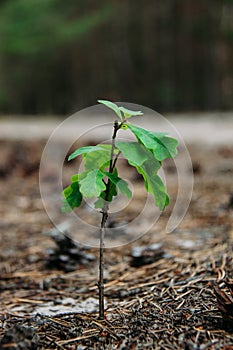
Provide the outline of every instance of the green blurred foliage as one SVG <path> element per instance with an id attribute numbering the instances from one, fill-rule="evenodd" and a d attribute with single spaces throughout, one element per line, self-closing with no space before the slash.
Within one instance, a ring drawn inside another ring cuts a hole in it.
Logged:
<path id="1" fill-rule="evenodd" d="M 75 11 L 84 1 L 71 1 L 67 3 L 61 0 L 11 0 L 2 5 L 0 16 L 0 30 L 1 36 L 0 49 L 3 54 L 27 55 L 34 56 L 44 53 L 50 53 L 66 44 L 68 45 L 73 41 L 82 38 L 106 18 L 109 14 L 109 10 L 106 6 L 90 13 L 86 14 L 81 11 Z"/>
<path id="2" fill-rule="evenodd" d="M 79 109 L 95 103 L 98 98 L 139 103 L 161 111 L 224 109 L 233 109 L 233 47 L 232 43 L 233 33 L 233 0 L 162 0 L 101 0 L 97 2 L 93 0 L 2 0 L 0 4 L 0 109 L 2 113 L 58 114 L 71 113 Z"/>
<path id="3" fill-rule="evenodd" d="M 82 0 L 71 1 L 57 0 L 11 0 L 0 3 L 0 100 L 0 107 L 2 111 L 17 113 L 63 113 L 68 110 L 71 102 L 67 95 L 68 90 L 72 90 L 72 82 L 69 83 L 69 65 L 72 53 L 72 48 L 88 40 L 90 34 L 96 27 L 110 18 L 111 14 L 111 7 L 103 2 L 102 6 L 92 6 L 93 2 Z"/>

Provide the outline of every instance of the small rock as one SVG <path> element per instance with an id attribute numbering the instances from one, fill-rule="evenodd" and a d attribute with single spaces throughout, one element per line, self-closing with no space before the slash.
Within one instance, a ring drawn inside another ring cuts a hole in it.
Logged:
<path id="1" fill-rule="evenodd" d="M 136 267 L 142 266 L 148 264 L 150 264 L 164 257 L 165 252 L 162 248 L 162 244 L 160 243 L 155 243 L 148 246 L 137 246 L 132 248 L 131 256 L 132 258 L 131 262 L 131 266 Z"/>

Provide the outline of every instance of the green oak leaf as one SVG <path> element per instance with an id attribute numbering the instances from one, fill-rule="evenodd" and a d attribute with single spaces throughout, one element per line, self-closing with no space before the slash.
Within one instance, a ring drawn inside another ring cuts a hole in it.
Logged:
<path id="1" fill-rule="evenodd" d="M 117 188 L 116 184 L 115 184 L 112 182 L 110 182 L 108 196 L 109 197 L 105 199 L 109 202 L 111 202 L 113 198 L 114 197 L 117 195 Z M 104 196 L 103 198 L 105 198 Z"/>
<path id="2" fill-rule="evenodd" d="M 82 154 L 86 154 L 92 152 L 100 150 L 104 150 L 104 148 L 107 152 L 109 150 L 105 147 L 103 146 L 110 146 L 110 150 L 111 149 L 111 145 L 98 145 L 94 146 L 88 146 L 82 147 L 76 150 L 70 155 L 69 154 L 68 161 L 69 161 L 73 159 Z"/>
<path id="3" fill-rule="evenodd" d="M 152 157 L 152 153 L 144 147 L 144 145 L 137 142 L 119 142 L 121 141 L 117 142 L 116 143 L 117 148 L 121 151 L 124 157 L 128 160 L 129 164 L 135 166 L 139 166 L 143 164 L 146 160 L 151 158 Z"/>
<path id="4" fill-rule="evenodd" d="M 122 194 L 128 197 L 128 198 L 132 198 L 132 193 L 131 191 L 128 187 L 128 185 L 126 181 L 119 177 L 115 174 L 110 173 L 108 172 L 104 172 L 104 173 L 110 180 L 114 185 L 118 187 Z"/>
<path id="5" fill-rule="evenodd" d="M 147 160 L 140 166 L 136 167 L 138 172 L 143 176 L 145 183 L 145 187 L 148 193 L 149 193 L 153 194 L 155 202 L 155 204 L 160 208 L 158 209 L 162 210 L 166 207 L 165 206 L 169 204 L 169 198 L 166 192 L 166 189 L 161 179 L 157 174 L 156 164 L 155 162 L 154 164 L 152 160 Z M 156 162 L 158 161 L 154 158 Z"/>
<path id="6" fill-rule="evenodd" d="M 154 154 L 155 157 L 160 161 L 161 161 L 167 158 L 173 158 L 177 153 L 177 149 L 178 142 L 176 139 L 166 136 L 162 133 L 154 133 L 142 128 L 136 126 L 128 123 L 128 127 L 131 131 L 142 144 L 148 149 L 152 150 Z"/>
<path id="7" fill-rule="evenodd" d="M 119 110 L 123 113 L 125 118 L 128 119 L 135 116 L 139 116 L 143 115 L 143 112 L 139 111 L 133 111 L 126 108 L 122 106 L 118 108 L 120 109 Z"/>
<path id="8" fill-rule="evenodd" d="M 177 155 L 177 151 L 178 141 L 175 139 L 171 137 L 163 135 L 158 135 L 158 133 L 152 133 L 156 138 L 158 140 L 157 147 L 156 146 L 153 150 L 153 152 L 156 158 L 162 161 L 163 160 L 167 158 L 172 158 L 176 156 Z"/>
<path id="9" fill-rule="evenodd" d="M 89 173 L 86 171 L 83 172 L 78 174 L 74 174 L 71 178 L 71 182 L 78 182 L 84 178 Z"/>
<path id="10" fill-rule="evenodd" d="M 122 115 L 119 107 L 114 103 L 110 101 L 104 100 L 98 100 L 98 102 L 113 110 L 120 119 L 122 120 Z"/>
<path id="11" fill-rule="evenodd" d="M 94 205 L 95 209 L 103 209 L 105 205 L 106 201 L 105 199 L 100 196 L 95 202 Z"/>
<path id="12" fill-rule="evenodd" d="M 111 156 L 111 145 L 102 145 L 104 146 L 108 146 L 104 148 L 106 149 L 96 150 L 94 151 L 89 153 L 83 154 L 83 157 L 85 161 L 84 166 L 85 166 L 85 170 L 88 171 L 96 169 L 100 169 L 104 170 L 105 167 L 109 165 Z"/>
<path id="13" fill-rule="evenodd" d="M 79 188 L 79 184 L 78 181 L 74 181 L 76 182 L 72 182 L 72 184 L 64 189 L 62 194 L 63 194 L 62 212 L 71 212 L 75 207 L 79 207 L 81 205 L 82 199 L 82 195 Z"/>
<path id="14" fill-rule="evenodd" d="M 95 208 L 99 208 L 103 209 L 106 202 L 111 203 L 113 199 L 113 197 L 117 196 L 117 190 L 116 185 L 112 182 L 110 181 L 108 193 L 108 198 L 106 198 L 106 193 L 107 189 L 101 193 L 99 197 L 94 204 Z M 118 173 L 116 167 L 114 170 L 114 174 L 117 176 Z"/>
<path id="15" fill-rule="evenodd" d="M 80 191 L 82 195 L 88 198 L 95 197 L 99 197 L 102 191 L 106 190 L 106 186 L 103 181 L 104 173 L 102 172 L 98 169 L 95 169 L 91 171 L 79 182 L 80 184 Z"/>
<path id="16" fill-rule="evenodd" d="M 99 197 L 94 204 L 94 206 L 96 209 L 99 208 L 103 209 L 106 202 L 110 203 L 111 202 L 112 202 L 114 196 L 117 196 L 117 190 L 116 185 L 111 182 L 110 183 L 108 195 L 108 199 L 106 199 L 106 190 L 101 193 Z"/>

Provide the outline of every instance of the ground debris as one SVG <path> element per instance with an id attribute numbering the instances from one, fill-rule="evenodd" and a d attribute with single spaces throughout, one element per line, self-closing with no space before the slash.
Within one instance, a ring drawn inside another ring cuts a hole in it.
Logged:
<path id="1" fill-rule="evenodd" d="M 176 232 L 166 235 L 161 227 L 165 227 L 170 209 L 161 215 L 161 219 L 149 233 L 136 243 L 138 250 L 132 254 L 129 245 L 113 249 L 106 249 L 105 259 L 105 290 L 106 308 L 104 321 L 98 320 L 97 300 L 98 250 L 80 246 L 70 239 L 69 232 L 53 231 L 54 237 L 41 235 L 45 230 L 49 231 L 51 225 L 43 208 L 38 187 L 38 173 L 30 170 L 30 160 L 34 155 L 36 149 L 41 150 L 41 143 L 32 142 L 33 148 L 28 144 L 19 153 L 20 159 L 8 158 L 17 164 L 5 178 L 0 176 L 0 210 L 1 216 L 0 231 L 0 283 L 1 299 L 0 322 L 0 349 L 20 349 L 57 350 L 85 350 L 89 349 L 118 350 L 145 350 L 158 349 L 179 350 L 228 350 L 233 348 L 232 309 L 232 285 L 233 267 L 232 263 L 233 213 L 230 206 L 226 207 L 232 192 L 232 172 L 221 172 L 222 168 L 232 168 L 232 160 L 229 153 L 223 160 L 219 155 L 218 148 L 207 149 L 202 145 L 190 146 L 192 160 L 201 165 L 201 170 L 196 177 L 192 201 L 186 217 Z M 11 142 L 1 142 L 2 150 L 1 157 L 7 158 L 22 144 L 17 142 L 12 148 Z M 173 177 L 176 173 L 168 172 L 171 198 L 177 193 L 177 185 Z M 152 213 L 145 213 L 145 220 L 149 220 Z M 21 159 L 26 151 L 26 160 L 21 164 Z M 56 247 L 51 249 L 51 239 L 55 242 Z M 131 209 L 137 213 L 138 206 Z M 137 256 L 141 262 L 135 264 Z M 125 220 L 125 213 L 119 220 Z M 144 185 L 139 183 L 143 192 Z M 48 265 L 54 258 L 54 264 Z M 24 339 L 19 335 L 24 333 Z"/>
<path id="2" fill-rule="evenodd" d="M 214 284 L 214 289 L 217 300 L 217 303 L 218 307 L 222 314 L 223 318 L 228 324 L 228 328 L 231 327 L 233 333 L 233 281 L 229 279 L 226 279 L 222 281 Z M 227 288 L 223 289 L 224 285 Z"/>
<path id="3" fill-rule="evenodd" d="M 82 247 L 75 241 L 70 237 L 66 223 L 63 223 L 60 228 L 55 228 L 45 233 L 56 243 L 57 247 L 54 249 L 52 248 L 48 249 L 49 256 L 46 262 L 46 266 L 49 268 L 61 269 L 66 272 L 70 272 L 76 270 L 78 266 L 83 265 L 87 265 L 91 261 L 95 260 L 95 258 L 89 251 L 88 247 Z"/>
<path id="4" fill-rule="evenodd" d="M 39 337 L 36 331 L 36 330 L 37 329 L 32 326 L 27 326 L 26 324 L 22 323 L 16 323 L 5 333 L 0 343 L 0 350 L 6 349 L 11 350 L 36 350 L 39 342 Z"/>

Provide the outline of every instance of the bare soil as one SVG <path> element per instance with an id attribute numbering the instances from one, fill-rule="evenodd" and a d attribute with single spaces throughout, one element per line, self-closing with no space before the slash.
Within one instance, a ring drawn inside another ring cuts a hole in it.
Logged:
<path id="1" fill-rule="evenodd" d="M 0 289 L 1 293 L 0 328 L 0 349 L 151 349 L 233 349 L 233 266 L 232 253 L 233 229 L 233 143 L 225 142 L 202 145 L 194 140 L 187 145 L 192 158 L 195 181 L 192 199 L 188 213 L 179 227 L 172 234 L 165 234 L 164 225 L 172 209 L 166 211 L 157 225 L 139 240 L 122 247 L 106 250 L 105 259 L 105 296 L 106 308 L 104 321 L 98 320 L 98 290 L 97 286 L 98 262 L 98 250 L 77 244 L 55 230 L 43 207 L 39 192 L 38 175 L 41 153 L 46 141 L 40 138 L 26 141 L 13 139 L 8 140 L 4 137 L 0 142 L 1 149 L 0 160 L 0 231 Z M 173 167 L 168 164 L 166 170 L 170 183 L 176 175 Z M 176 193 L 176 180 L 174 186 L 170 185 L 171 197 Z M 143 184 L 138 178 L 138 185 L 143 192 Z M 187 178 L 190 174 L 191 169 L 187 169 Z M 125 171 L 130 172 L 125 163 Z M 138 207 L 131 209 L 137 213 Z"/>

